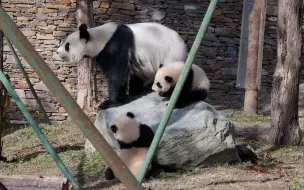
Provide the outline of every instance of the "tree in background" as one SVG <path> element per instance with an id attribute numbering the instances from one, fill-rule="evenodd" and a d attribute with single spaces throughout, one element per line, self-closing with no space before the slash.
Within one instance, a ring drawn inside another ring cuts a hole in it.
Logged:
<path id="1" fill-rule="evenodd" d="M 91 58 L 86 58 L 81 59 L 83 60 L 78 64 L 78 87 L 77 102 L 82 109 L 88 114 L 89 114 L 95 111 L 95 106 L 97 105 L 96 82 L 96 71 Z M 78 0 L 76 1 L 77 5 L 77 26 L 78 28 L 81 24 L 85 24 L 89 27 L 87 28 L 93 27 L 93 1 L 91 0 Z"/>
<path id="2" fill-rule="evenodd" d="M 271 124 L 271 139 L 273 143 L 277 145 L 286 144 L 297 144 L 301 141 L 302 133 L 299 127 L 298 110 L 299 88 L 299 75 L 301 63 L 302 43 L 301 27 L 303 3 L 303 0 L 278 0 L 278 33 L 277 64 L 273 78 L 273 84 L 271 98 L 271 113 L 272 117 Z"/>

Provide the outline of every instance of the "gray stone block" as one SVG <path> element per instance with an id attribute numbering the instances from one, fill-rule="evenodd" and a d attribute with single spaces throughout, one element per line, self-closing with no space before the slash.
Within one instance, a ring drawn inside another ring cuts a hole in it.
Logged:
<path id="1" fill-rule="evenodd" d="M 174 109 L 156 152 L 155 161 L 160 164 L 176 169 L 188 169 L 200 166 L 206 166 L 218 163 L 227 163 L 239 161 L 234 139 L 234 126 L 210 105 L 204 102 L 199 102 L 189 105 L 182 109 Z M 129 111 L 134 113 L 137 120 L 142 123 L 149 125 L 155 133 L 165 111 L 167 101 L 163 101 L 157 94 L 151 93 L 125 105 L 119 107 L 111 108 L 99 112 L 96 120 L 95 125 L 100 132 L 117 153 L 119 153 L 117 143 L 110 129 L 110 127 L 118 116 L 124 114 Z M 96 151 L 88 140 L 85 146 L 88 151 Z"/>

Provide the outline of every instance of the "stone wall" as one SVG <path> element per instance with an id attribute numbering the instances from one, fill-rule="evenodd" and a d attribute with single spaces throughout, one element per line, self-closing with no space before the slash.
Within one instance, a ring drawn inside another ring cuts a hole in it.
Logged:
<path id="1" fill-rule="evenodd" d="M 56 47 L 59 45 L 60 41 L 76 28 L 76 14 L 75 16 L 76 5 L 75 0 L 2 0 L 2 6 L 14 20 L 22 31 L 70 93 L 75 97 L 76 93 L 77 73 L 77 67 L 66 62 L 61 61 L 55 52 Z M 208 101 L 214 104 L 222 102 L 223 98 L 227 98 L 230 107 L 236 105 L 230 102 L 242 103 L 243 95 L 243 89 L 239 89 L 235 88 L 238 52 L 243 0 L 220 0 L 211 22 L 208 27 L 208 31 L 200 47 L 196 58 L 195 63 L 203 67 L 211 80 L 212 87 Z M 159 22 L 179 32 L 187 44 L 190 49 L 209 3 L 209 0 L 101 0 L 99 1 L 94 1 L 94 21 L 95 25 L 99 25 L 109 21 L 114 21 L 126 23 L 144 22 L 148 22 L 152 21 Z M 271 86 L 272 76 L 276 61 L 276 25 L 277 17 L 276 0 L 268 0 L 263 69 L 262 85 L 262 92 L 268 91 Z M 5 70 L 10 76 L 12 84 L 35 118 L 44 117 L 38 111 L 38 107 L 33 97 L 26 84 L 24 79 L 6 45 L 5 47 Z M 68 116 L 64 110 L 50 93 L 30 66 L 22 59 L 22 62 L 36 90 L 52 120 L 57 121 L 65 120 Z M 14 103 L 10 108 L 11 118 L 14 122 L 20 123 L 24 121 L 23 115 Z M 99 75 L 98 85 L 99 91 L 99 100 L 106 98 L 107 94 L 102 75 Z"/>

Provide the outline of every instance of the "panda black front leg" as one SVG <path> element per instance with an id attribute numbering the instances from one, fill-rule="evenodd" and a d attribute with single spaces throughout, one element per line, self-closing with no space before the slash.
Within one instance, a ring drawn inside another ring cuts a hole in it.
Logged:
<path id="1" fill-rule="evenodd" d="M 115 75 L 108 78 L 108 87 L 109 99 L 107 100 L 102 104 L 101 104 L 99 108 L 103 110 L 106 109 L 119 106 L 125 103 L 126 97 L 126 89 L 127 81 L 125 80 L 120 76 L 115 76 Z"/>
<path id="2" fill-rule="evenodd" d="M 189 104 L 192 100 L 191 94 L 186 92 L 187 91 L 182 91 L 175 105 L 175 108 L 178 109 L 183 108 Z"/>

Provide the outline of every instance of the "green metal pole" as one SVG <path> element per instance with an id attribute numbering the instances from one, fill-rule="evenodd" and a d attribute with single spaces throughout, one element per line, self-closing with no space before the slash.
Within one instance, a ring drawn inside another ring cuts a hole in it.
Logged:
<path id="1" fill-rule="evenodd" d="M 143 180 L 146 173 L 147 169 L 151 162 L 155 153 L 157 147 L 160 141 L 170 117 L 176 102 L 178 98 L 192 65 L 194 59 L 202 39 L 203 38 L 206 31 L 208 25 L 211 19 L 213 13 L 218 2 L 218 0 L 211 0 L 207 11 L 197 34 L 194 42 L 188 56 L 184 67 L 171 97 L 165 113 L 158 127 L 154 138 L 147 154 L 145 158 L 144 163 L 137 177 L 138 180 L 141 184 Z"/>
<path id="2" fill-rule="evenodd" d="M 4 85 L 24 115 L 40 139 L 42 143 L 48 151 L 51 156 L 54 160 L 64 175 L 69 181 L 72 185 L 78 187 L 77 183 L 74 179 L 71 174 L 65 166 L 64 164 L 52 146 L 48 141 L 46 137 L 34 120 L 29 112 L 9 82 L 1 70 L 0 71 L 0 79 L 1 81 Z"/>
<path id="3" fill-rule="evenodd" d="M 39 98 L 28 77 L 27 74 L 24 69 L 12 45 L 8 39 L 6 38 L 5 38 L 12 53 L 16 61 L 16 62 L 20 69 L 23 75 L 24 76 L 27 83 L 34 97 L 35 98 L 40 110 L 43 114 L 45 119 L 47 122 L 47 123 L 51 123 L 49 118 Z"/>
<path id="4" fill-rule="evenodd" d="M 122 161 L 105 139 L 95 127 L 91 121 L 84 113 L 77 103 L 66 89 L 61 83 L 56 76 L 39 55 L 23 34 L 2 7 L 0 5 L 0 29 L 13 45 L 17 48 L 20 53 L 27 61 L 32 67 L 58 101 L 65 109 L 69 114 L 72 120 L 77 124 L 84 134 L 104 159 L 108 166 L 112 169 L 115 174 L 120 180 L 128 189 L 137 190 L 144 190 L 143 186 L 138 182 L 134 176 Z"/>

